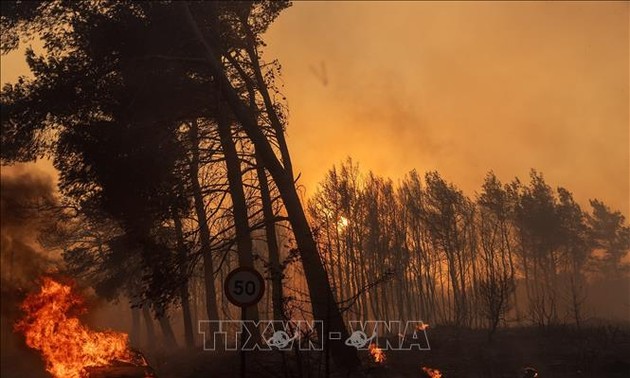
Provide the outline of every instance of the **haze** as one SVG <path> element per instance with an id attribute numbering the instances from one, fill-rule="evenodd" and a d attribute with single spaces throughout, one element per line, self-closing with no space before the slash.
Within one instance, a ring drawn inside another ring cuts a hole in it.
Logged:
<path id="1" fill-rule="evenodd" d="M 330 167 L 351 155 L 364 168 L 397 180 L 414 167 L 421 172 L 435 169 L 470 194 L 479 188 L 486 172 L 492 168 L 504 182 L 518 176 L 526 181 L 530 167 L 542 171 L 550 185 L 567 187 L 584 206 L 594 196 L 629 215 L 629 2 L 602 3 L 536 2 L 519 3 L 297 2 L 274 22 L 267 36 L 266 59 L 278 58 L 283 68 L 282 80 L 290 111 L 288 133 L 294 164 L 309 195 Z M 2 57 L 2 83 L 10 82 L 27 72 L 21 51 Z"/>
<path id="2" fill-rule="evenodd" d="M 302 173 L 302 182 L 310 194 L 329 168 L 350 155 L 364 168 L 397 179 L 415 167 L 421 172 L 435 169 L 470 194 L 479 188 L 487 171 L 493 169 L 504 182 L 517 176 L 527 181 L 530 167 L 542 171 L 551 186 L 566 186 L 582 204 L 596 196 L 628 215 L 629 199 L 629 3 L 545 2 L 509 3 L 349 2 L 339 3 L 297 2 L 274 23 L 268 33 L 266 57 L 280 60 L 290 112 L 288 134 L 296 168 Z"/>

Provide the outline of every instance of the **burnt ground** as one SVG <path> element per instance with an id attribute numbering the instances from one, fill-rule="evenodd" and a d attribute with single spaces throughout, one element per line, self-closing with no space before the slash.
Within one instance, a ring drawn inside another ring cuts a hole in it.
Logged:
<path id="1" fill-rule="evenodd" d="M 457 330 L 452 328 L 440 327 L 428 330 L 431 351 L 386 351 L 386 364 L 378 365 L 370 361 L 367 352 L 361 351 L 361 357 L 364 362 L 363 377 L 422 377 L 421 366 L 441 369 L 444 378 L 457 377 L 470 377 L 505 378 L 518 377 L 522 368 L 530 366 L 538 370 L 540 378 L 591 377 L 630 377 L 630 329 L 610 326 L 604 326 L 580 331 L 564 327 L 541 330 L 537 328 L 519 328 L 498 330 L 491 344 L 483 330 Z M 149 357 L 160 378 L 191 377 L 239 377 L 240 358 L 237 352 L 205 352 L 199 349 L 189 351 L 180 351 L 172 354 L 156 353 Z M 295 377 L 308 378 L 325 377 L 322 356 L 313 352 L 299 355 L 303 373 L 298 375 L 296 354 L 290 353 L 283 354 L 277 352 L 252 352 L 248 354 L 248 377 Z M 331 371 L 331 377 L 345 376 L 337 372 Z"/>
<path id="2" fill-rule="evenodd" d="M 386 351 L 386 364 L 378 365 L 372 362 L 365 351 L 360 352 L 364 365 L 360 376 L 377 378 L 422 377 L 421 366 L 441 369 L 444 378 L 459 377 L 516 378 L 523 367 L 532 366 L 538 370 L 540 378 L 566 378 L 570 377 L 613 378 L 630 378 L 630 328 L 603 326 L 578 332 L 569 328 L 555 328 L 544 331 L 537 328 L 516 328 L 498 330 L 492 343 L 488 342 L 486 332 L 479 330 L 456 330 L 445 326 L 427 330 L 431 351 Z M 205 351 L 199 349 L 164 352 L 144 352 L 160 378 L 240 377 L 240 355 L 236 352 Z M 303 374 L 299 375 L 298 362 L 294 353 L 274 352 L 248 352 L 247 378 L 285 377 L 314 378 L 325 377 L 322 355 L 314 352 L 299 354 Z M 5 343 L 2 353 L 2 378 L 20 377 L 43 378 L 50 376 L 44 372 L 42 360 L 36 352 L 23 345 L 7 348 Z M 346 376 L 332 369 L 330 377 L 341 377 Z"/>

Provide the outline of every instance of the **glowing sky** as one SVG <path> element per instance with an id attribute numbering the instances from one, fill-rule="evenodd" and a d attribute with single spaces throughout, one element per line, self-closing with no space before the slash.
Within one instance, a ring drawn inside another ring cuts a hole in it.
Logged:
<path id="1" fill-rule="evenodd" d="M 516 176 L 526 181 L 530 167 L 542 171 L 551 186 L 566 186 L 583 205 L 588 198 L 599 197 L 628 216 L 630 203 L 629 68 L 629 3 L 545 2 L 502 3 L 412 2 L 297 2 L 278 18 L 267 35 L 266 58 L 278 58 L 283 68 L 283 92 L 288 98 L 290 110 L 288 134 L 295 170 L 302 173 L 301 182 L 311 194 L 329 167 L 351 155 L 364 168 L 397 180 L 414 167 L 421 172 L 435 169 L 470 194 L 479 188 L 486 172 L 492 168 L 504 182 Z M 20 55 L 2 56 L 2 82 L 12 81 L 24 68 Z"/>
<path id="2" fill-rule="evenodd" d="M 629 3 L 565 3 L 533 2 L 523 3 L 387 2 L 297 2 L 278 19 L 268 33 L 267 56 L 280 59 L 290 111 L 289 140 L 296 167 L 310 194 L 330 166 L 350 155 L 364 168 L 397 179 L 414 167 L 421 172 L 435 169 L 470 194 L 479 188 L 486 172 L 492 168 L 503 181 L 518 176 L 527 181 L 530 167 L 542 171 L 550 184 L 568 187 L 582 204 L 595 195 L 628 215 L 629 197 Z"/>

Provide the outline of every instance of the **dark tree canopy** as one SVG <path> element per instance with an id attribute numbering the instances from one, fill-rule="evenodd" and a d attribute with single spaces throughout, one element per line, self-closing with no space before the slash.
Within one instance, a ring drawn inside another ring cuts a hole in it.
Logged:
<path id="1" fill-rule="evenodd" d="M 181 123 L 191 119 L 216 117 L 217 97 L 212 75 L 201 58 L 199 44 L 191 35 L 179 12 L 173 12 L 173 5 L 168 2 L 106 2 L 3 3 L 3 26 L 11 32 L 3 42 L 3 52 L 17 47 L 17 32 L 27 32 L 42 39 L 47 54 L 39 56 L 27 49 L 27 62 L 35 77 L 31 80 L 21 78 L 15 85 L 6 85 L 2 92 L 2 163 L 29 161 L 41 156 L 51 156 L 60 174 L 60 190 L 82 207 L 101 208 L 122 224 L 127 234 L 127 243 L 141 243 L 132 250 L 144 251 L 144 262 L 153 269 L 153 282 L 164 282 L 169 252 L 156 241 L 160 223 L 180 208 L 189 206 L 181 190 L 184 185 L 177 168 L 187 158 L 185 141 L 179 136 Z M 241 20 L 253 19 L 252 29 L 258 36 L 287 4 L 247 3 L 192 4 L 200 13 L 209 15 L 206 22 L 215 24 L 217 19 L 221 21 L 212 37 L 226 51 L 242 48 L 244 35 L 239 26 Z"/>

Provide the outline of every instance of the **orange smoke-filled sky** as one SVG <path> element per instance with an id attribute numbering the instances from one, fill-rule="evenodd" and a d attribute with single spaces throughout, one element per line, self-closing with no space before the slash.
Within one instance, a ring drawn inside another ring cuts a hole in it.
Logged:
<path id="1" fill-rule="evenodd" d="M 290 111 L 288 133 L 294 165 L 310 195 L 331 166 L 350 156 L 364 169 L 397 179 L 413 168 L 421 172 L 435 169 L 470 195 L 478 190 L 487 171 L 493 169 L 504 182 L 517 176 L 526 181 L 530 167 L 542 171 L 550 185 L 567 187 L 584 206 L 589 198 L 598 197 L 625 214 L 630 214 L 629 57 L 629 28 L 630 2 L 485 2 L 297 2 L 280 16 L 266 35 L 266 59 L 278 58 L 283 68 L 282 80 Z M 14 81 L 18 74 L 26 72 L 22 57 L 15 53 L 2 58 L 2 82 Z"/>
<path id="2" fill-rule="evenodd" d="M 468 3 L 450 2 L 297 2 L 273 24 L 267 36 L 266 57 L 278 58 L 283 68 L 284 90 L 290 107 L 289 140 L 296 167 L 310 194 L 330 166 L 351 155 L 362 167 L 396 179 L 415 167 L 419 171 L 436 170 L 470 194 L 479 188 L 487 171 L 493 169 L 503 181 L 517 176 L 527 181 L 530 168 L 541 170 L 550 184 L 568 187 L 582 204 L 594 196 L 629 215 L 629 3 L 545 2 Z"/>

